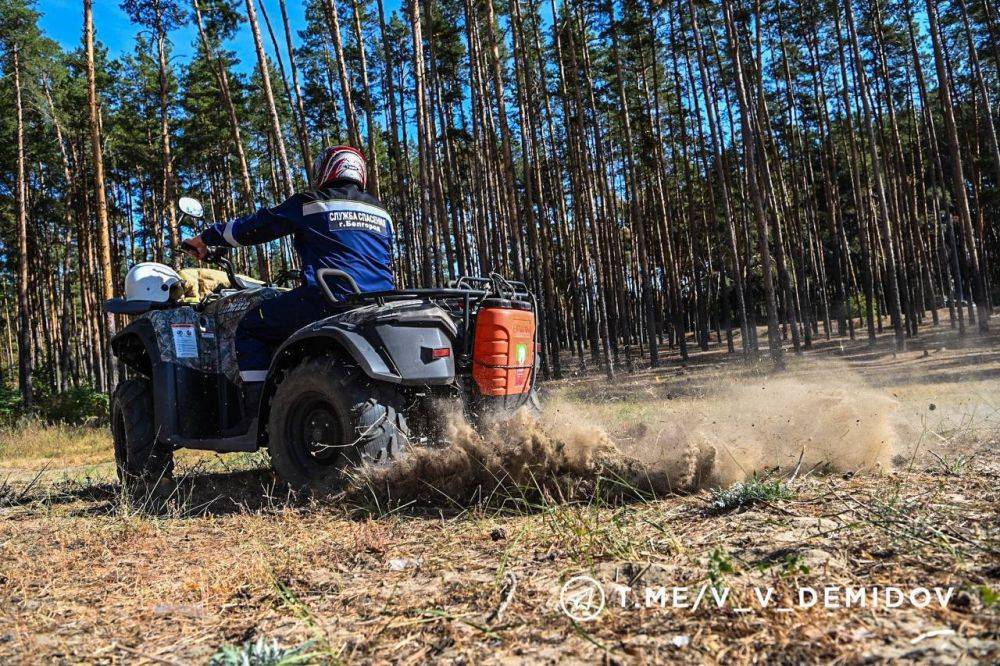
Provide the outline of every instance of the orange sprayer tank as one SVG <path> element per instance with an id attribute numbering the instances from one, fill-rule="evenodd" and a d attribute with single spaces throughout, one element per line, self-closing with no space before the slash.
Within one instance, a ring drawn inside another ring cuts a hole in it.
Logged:
<path id="1" fill-rule="evenodd" d="M 528 393 L 531 388 L 535 354 L 534 342 L 536 322 L 530 303 L 501 299 L 487 299 L 481 304 L 476 320 L 473 350 L 473 376 L 483 396 L 504 396 Z"/>

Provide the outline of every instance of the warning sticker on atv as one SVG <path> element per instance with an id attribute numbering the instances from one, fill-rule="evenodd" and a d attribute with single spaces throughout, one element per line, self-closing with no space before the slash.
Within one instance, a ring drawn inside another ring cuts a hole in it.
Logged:
<path id="1" fill-rule="evenodd" d="M 196 328 L 194 324 L 180 323 L 171 325 L 175 358 L 198 358 L 199 355 L 198 350 Z"/>

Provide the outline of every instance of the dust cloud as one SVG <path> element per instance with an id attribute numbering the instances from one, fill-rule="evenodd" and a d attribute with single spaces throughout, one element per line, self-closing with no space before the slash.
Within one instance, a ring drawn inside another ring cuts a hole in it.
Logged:
<path id="1" fill-rule="evenodd" d="M 614 494 L 662 494 L 690 492 L 709 487 L 722 486 L 765 472 L 791 473 L 794 469 L 845 472 L 874 471 L 888 467 L 896 438 L 892 420 L 898 404 L 854 376 L 840 372 L 835 380 L 772 377 L 750 382 L 720 386 L 696 399 L 643 401 L 641 415 L 616 415 L 596 403 L 551 397 L 540 416 L 524 409 L 505 419 L 489 419 L 475 428 L 455 405 L 442 405 L 440 417 L 444 425 L 441 441 L 434 447 L 412 447 L 409 455 L 387 467 L 361 469 L 349 483 L 348 495 L 378 497 L 382 500 L 466 506 L 471 502 L 511 501 L 541 495 L 558 499 L 588 497 L 597 491 Z"/>
<path id="2" fill-rule="evenodd" d="M 619 448 L 642 463 L 646 469 L 663 471 L 673 482 L 672 489 L 685 491 L 730 484 L 772 470 L 789 474 L 797 468 L 804 472 L 817 468 L 837 472 L 876 471 L 888 467 L 896 441 L 894 418 L 898 405 L 891 397 L 864 385 L 859 378 L 842 374 L 833 379 L 779 377 L 725 387 L 709 399 L 695 400 L 680 408 L 686 411 L 669 415 L 656 431 L 644 423 L 632 428 L 642 434 Z"/>
<path id="3" fill-rule="evenodd" d="M 619 453 L 605 431 L 597 425 L 580 425 L 556 432 L 552 425 L 525 408 L 504 419 L 487 419 L 476 428 L 472 425 L 457 405 L 439 405 L 439 417 L 444 424 L 440 440 L 432 446 L 413 446 L 406 457 L 387 466 L 361 468 L 348 483 L 347 496 L 362 499 L 376 497 L 381 501 L 415 502 L 463 506 L 475 501 L 498 502 L 518 499 L 510 494 L 517 493 L 523 499 L 541 494 L 564 498 L 579 496 L 585 487 L 590 489 Z"/>

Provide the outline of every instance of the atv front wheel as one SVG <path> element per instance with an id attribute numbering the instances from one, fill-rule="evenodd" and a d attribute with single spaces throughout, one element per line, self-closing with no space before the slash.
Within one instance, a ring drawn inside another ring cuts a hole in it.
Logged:
<path id="1" fill-rule="evenodd" d="M 402 410 L 402 396 L 391 386 L 372 382 L 357 371 L 352 373 L 334 358 L 309 359 L 290 371 L 278 386 L 270 407 L 268 447 L 276 473 L 294 489 L 319 488 L 338 481 L 346 469 L 363 464 L 385 465 L 405 455 L 409 432 Z"/>
<path id="2" fill-rule="evenodd" d="M 169 485 L 173 470 L 173 452 L 169 444 L 158 441 L 156 435 L 151 381 L 144 377 L 135 377 L 120 382 L 113 393 L 111 401 L 111 426 L 118 478 L 127 490 L 150 490 L 162 485 Z"/>

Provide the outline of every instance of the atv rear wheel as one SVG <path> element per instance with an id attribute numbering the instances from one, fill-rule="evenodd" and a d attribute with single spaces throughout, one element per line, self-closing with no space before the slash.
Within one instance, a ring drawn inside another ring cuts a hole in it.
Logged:
<path id="1" fill-rule="evenodd" d="M 118 478 L 127 490 L 149 492 L 159 487 L 169 486 L 173 470 L 173 452 L 169 444 L 157 440 L 155 428 L 152 388 L 150 381 L 144 377 L 135 377 L 120 382 L 113 393 L 111 401 L 111 425 Z"/>
<path id="2" fill-rule="evenodd" d="M 294 489 L 319 488 L 340 482 L 344 470 L 363 464 L 386 465 L 405 454 L 409 433 L 402 409 L 402 396 L 391 386 L 370 381 L 358 371 L 345 367 L 336 359 L 325 357 L 306 361 L 290 371 L 278 386 L 270 407 L 268 447 L 274 468 L 280 477 Z"/>

